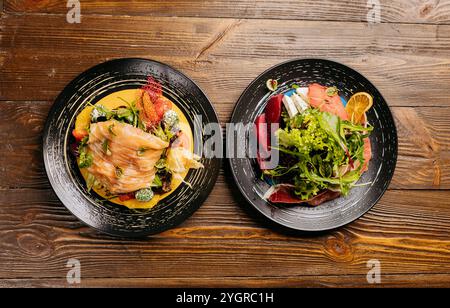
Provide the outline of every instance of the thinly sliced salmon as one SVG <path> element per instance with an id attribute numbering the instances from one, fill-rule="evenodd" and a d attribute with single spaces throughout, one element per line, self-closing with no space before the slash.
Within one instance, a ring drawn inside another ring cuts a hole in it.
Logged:
<path id="1" fill-rule="evenodd" d="M 88 151 L 92 154 L 93 160 L 93 164 L 87 169 L 107 190 L 114 194 L 129 193 L 149 186 L 153 181 L 156 170 L 154 166 L 161 156 L 165 148 L 169 147 L 169 143 L 164 141 L 157 137 L 131 125 L 112 120 L 91 124 L 88 145 Z"/>
<path id="2" fill-rule="evenodd" d="M 308 97 L 310 105 L 314 107 L 319 109 L 320 111 L 327 112 L 334 114 L 338 116 L 343 120 L 349 120 L 349 117 L 342 102 L 340 97 L 336 94 L 332 96 L 328 96 L 326 92 L 327 87 L 321 85 L 316 83 L 309 85 Z"/>
<path id="3" fill-rule="evenodd" d="M 361 171 L 361 173 L 366 172 L 364 171 L 368 170 L 369 161 L 370 161 L 372 155 L 371 150 L 370 138 L 364 138 L 364 149 L 363 154 L 364 162 Z"/>

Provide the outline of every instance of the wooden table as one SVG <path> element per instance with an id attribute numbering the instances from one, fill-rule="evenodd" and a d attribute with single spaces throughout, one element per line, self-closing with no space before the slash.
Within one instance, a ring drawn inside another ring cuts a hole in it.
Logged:
<path id="1" fill-rule="evenodd" d="M 374 286 L 366 282 L 368 260 L 375 259 L 381 262 L 381 286 L 450 286 L 450 0 L 381 0 L 381 23 L 366 23 L 366 0 L 348 1 L 319 0 L 312 1 L 265 0 L 261 1 L 227 0 L 198 1 L 190 0 L 162 1 L 81 1 L 81 24 L 69 24 L 66 20 L 66 1 L 48 0 L 6 0 L 0 3 L 0 114 L 0 286 L 68 286 L 66 279 L 68 258 L 77 258 L 81 263 L 81 286 L 332 286 Z M 373 82 L 385 97 L 395 117 L 399 138 L 399 159 L 391 185 L 379 203 L 360 219 L 338 230 L 312 235 L 290 233 L 268 224 L 242 201 L 227 168 L 224 168 L 210 197 L 192 217 L 176 228 L 144 240 L 119 240 L 101 234 L 85 226 L 67 211 L 52 191 L 43 169 L 41 137 L 48 111 L 54 99 L 67 83 L 84 70 L 103 61 L 123 57 L 144 57 L 168 63 L 192 77 L 210 97 L 223 123 L 228 122 L 234 105 L 242 90 L 263 70 L 284 60 L 302 57 L 329 58 L 355 68 Z"/>

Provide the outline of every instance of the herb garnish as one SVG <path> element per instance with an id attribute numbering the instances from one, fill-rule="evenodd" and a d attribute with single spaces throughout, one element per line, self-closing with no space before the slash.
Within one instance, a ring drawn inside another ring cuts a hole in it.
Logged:
<path id="1" fill-rule="evenodd" d="M 78 160 L 78 164 L 80 168 L 87 168 L 91 166 L 93 162 L 93 158 L 91 154 L 87 152 L 87 148 L 88 136 L 85 136 L 81 141 L 78 147 L 78 151 L 79 155 Z"/>
<path id="2" fill-rule="evenodd" d="M 151 187 L 158 187 L 156 188 L 162 187 L 162 183 L 161 178 L 157 175 L 159 174 L 156 174 L 153 181 L 151 185 Z"/>
<path id="3" fill-rule="evenodd" d="M 118 178 L 122 177 L 123 173 L 123 169 L 121 167 L 115 166 L 115 174 L 117 178 Z"/>
<path id="4" fill-rule="evenodd" d="M 116 135 L 113 130 L 115 125 L 113 124 L 115 123 L 111 124 L 108 126 L 108 130 L 111 135 L 116 136 Z"/>
<path id="5" fill-rule="evenodd" d="M 326 94 L 331 97 L 332 96 L 336 95 L 337 93 L 338 95 L 338 89 L 334 86 L 332 87 L 328 87 L 326 90 Z"/>
<path id="6" fill-rule="evenodd" d="M 107 139 L 105 139 L 102 144 L 102 148 L 105 154 L 109 156 L 113 154 L 112 153 L 110 150 L 109 145 L 109 140 Z"/>
<path id="7" fill-rule="evenodd" d="M 137 151 L 137 156 L 141 156 L 145 154 L 144 153 L 149 149 L 145 147 L 139 147 Z"/>

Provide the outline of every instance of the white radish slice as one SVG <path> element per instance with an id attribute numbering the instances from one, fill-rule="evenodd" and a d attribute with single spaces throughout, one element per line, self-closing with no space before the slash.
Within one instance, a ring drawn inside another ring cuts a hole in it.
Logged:
<path id="1" fill-rule="evenodd" d="M 304 101 L 308 103 L 309 100 L 308 99 L 309 88 L 307 87 L 300 87 L 302 88 L 298 88 L 297 87 L 296 92 Z"/>
<path id="2" fill-rule="evenodd" d="M 291 98 L 295 105 L 297 109 L 300 113 L 303 113 L 306 109 L 310 108 L 309 107 L 308 103 L 303 100 L 300 96 L 295 93 L 289 98 Z"/>
<path id="3" fill-rule="evenodd" d="M 287 111 L 290 118 L 294 117 L 298 112 L 298 111 L 294 103 L 290 97 L 285 95 L 284 95 L 282 100 L 285 107 Z"/>

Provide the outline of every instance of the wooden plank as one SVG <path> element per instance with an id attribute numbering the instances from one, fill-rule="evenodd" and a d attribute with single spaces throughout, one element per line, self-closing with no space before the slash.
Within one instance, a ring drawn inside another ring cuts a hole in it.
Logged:
<path id="1" fill-rule="evenodd" d="M 358 70 L 376 85 L 391 106 L 450 106 L 446 89 L 450 83 L 449 69 L 450 65 L 450 26 L 394 24 L 369 25 L 362 23 L 299 21 L 217 19 L 213 18 L 126 17 L 114 16 L 85 16 L 81 24 L 68 24 L 62 15 L 30 15 L 25 18 L 14 15 L 5 15 L 0 20 L 0 28 L 4 34 L 0 38 L 0 100 L 53 100 L 66 84 L 82 71 L 105 60 L 121 57 L 142 57 L 155 59 L 172 65 L 186 73 L 199 83 L 216 105 L 235 102 L 247 85 L 260 73 L 269 67 L 282 61 L 299 57 L 329 58 L 346 64 Z"/>
<path id="2" fill-rule="evenodd" d="M 448 287 L 450 284 L 450 276 L 447 274 L 430 274 L 386 275 L 382 275 L 380 284 L 368 284 L 364 274 L 358 275 L 320 276 L 284 277 L 251 277 L 253 278 L 244 277 L 196 278 L 198 277 L 182 278 L 82 278 L 79 285 L 69 285 L 66 279 L 62 278 L 58 279 L 54 278 L 48 279 L 0 279 L 0 287 L 7 288 L 24 288 L 85 287 L 110 287 L 115 288 L 130 287 L 141 288 L 180 287 L 233 288 L 245 287 L 254 288 L 316 287 L 353 288 L 368 287 Z"/>
<path id="3" fill-rule="evenodd" d="M 392 107 L 398 131 L 399 147 L 399 156 L 396 170 L 390 187 L 397 189 L 450 189 L 450 126 L 450 108 L 422 107 Z M 49 187 L 43 166 L 41 142 L 42 132 L 51 102 L 22 102 L 2 101 L 0 105 L 0 139 L 7 141 L 0 143 L 0 168 L 2 175 L 0 179 L 0 188 L 45 188 Z M 215 105 L 222 121 L 227 121 L 233 107 L 233 102 Z"/>
<path id="4" fill-rule="evenodd" d="M 82 15 L 95 14 L 128 15 L 163 16 L 184 16 L 240 18 L 250 18 L 308 20 L 361 21 L 366 21 L 369 10 L 367 0 L 346 0 L 342 1 L 322 0 L 312 1 L 300 0 L 296 1 L 286 0 L 273 1 L 269 0 L 248 1 L 244 0 L 235 0 L 231 1 L 223 0 L 204 1 L 188 0 L 162 1 L 135 1 L 131 4 L 124 1 L 103 1 L 85 0 L 81 2 Z M 432 23 L 439 24 L 450 23 L 450 1 L 446 0 L 437 1 L 405 0 L 380 0 L 381 22 L 422 23 Z M 55 13 L 66 14 L 68 10 L 66 6 L 66 1 L 50 0 L 45 1 L 17 0 L 5 0 L 5 9 L 11 13 Z"/>
<path id="5" fill-rule="evenodd" d="M 192 278 L 252 277 L 281 277 L 300 279 L 304 276 L 362 275 L 361 280 L 367 272 L 367 261 L 373 259 L 380 260 L 383 275 L 424 274 L 450 274 L 450 211 L 448 191 L 388 191 L 376 206 L 362 218 L 344 228 L 312 236 L 295 234 L 276 227 L 269 229 L 253 211 L 248 211 L 246 204 L 236 205 L 235 191 L 226 185 L 218 185 L 204 204 L 193 216 L 178 227 L 144 240 L 118 240 L 99 234 L 92 229 L 83 226 L 69 213 L 65 210 L 50 190 L 3 190 L 0 194 L 0 279 L 30 278 L 64 278 L 67 272 L 66 264 L 69 258 L 78 258 L 81 263 L 83 277 L 88 278 Z"/>
<path id="6" fill-rule="evenodd" d="M 450 123 L 450 108 L 432 108 L 428 107 L 418 108 L 403 108 L 399 107 L 393 109 L 398 135 L 399 146 L 398 150 L 399 156 L 391 187 L 400 188 L 410 188 L 419 189 L 424 187 L 431 188 L 450 188 L 450 127 L 446 123 Z"/>
<path id="7" fill-rule="evenodd" d="M 42 157 L 42 134 L 44 127 L 46 118 L 51 104 L 48 102 L 30 102 L 26 103 L 4 102 L 0 102 L 0 118 L 3 122 L 1 125 L 0 139 L 4 141 L 0 143 L 0 187 L 4 188 L 6 187 L 10 188 L 27 186 L 36 188 L 49 186 L 48 180 L 45 173 Z"/>

